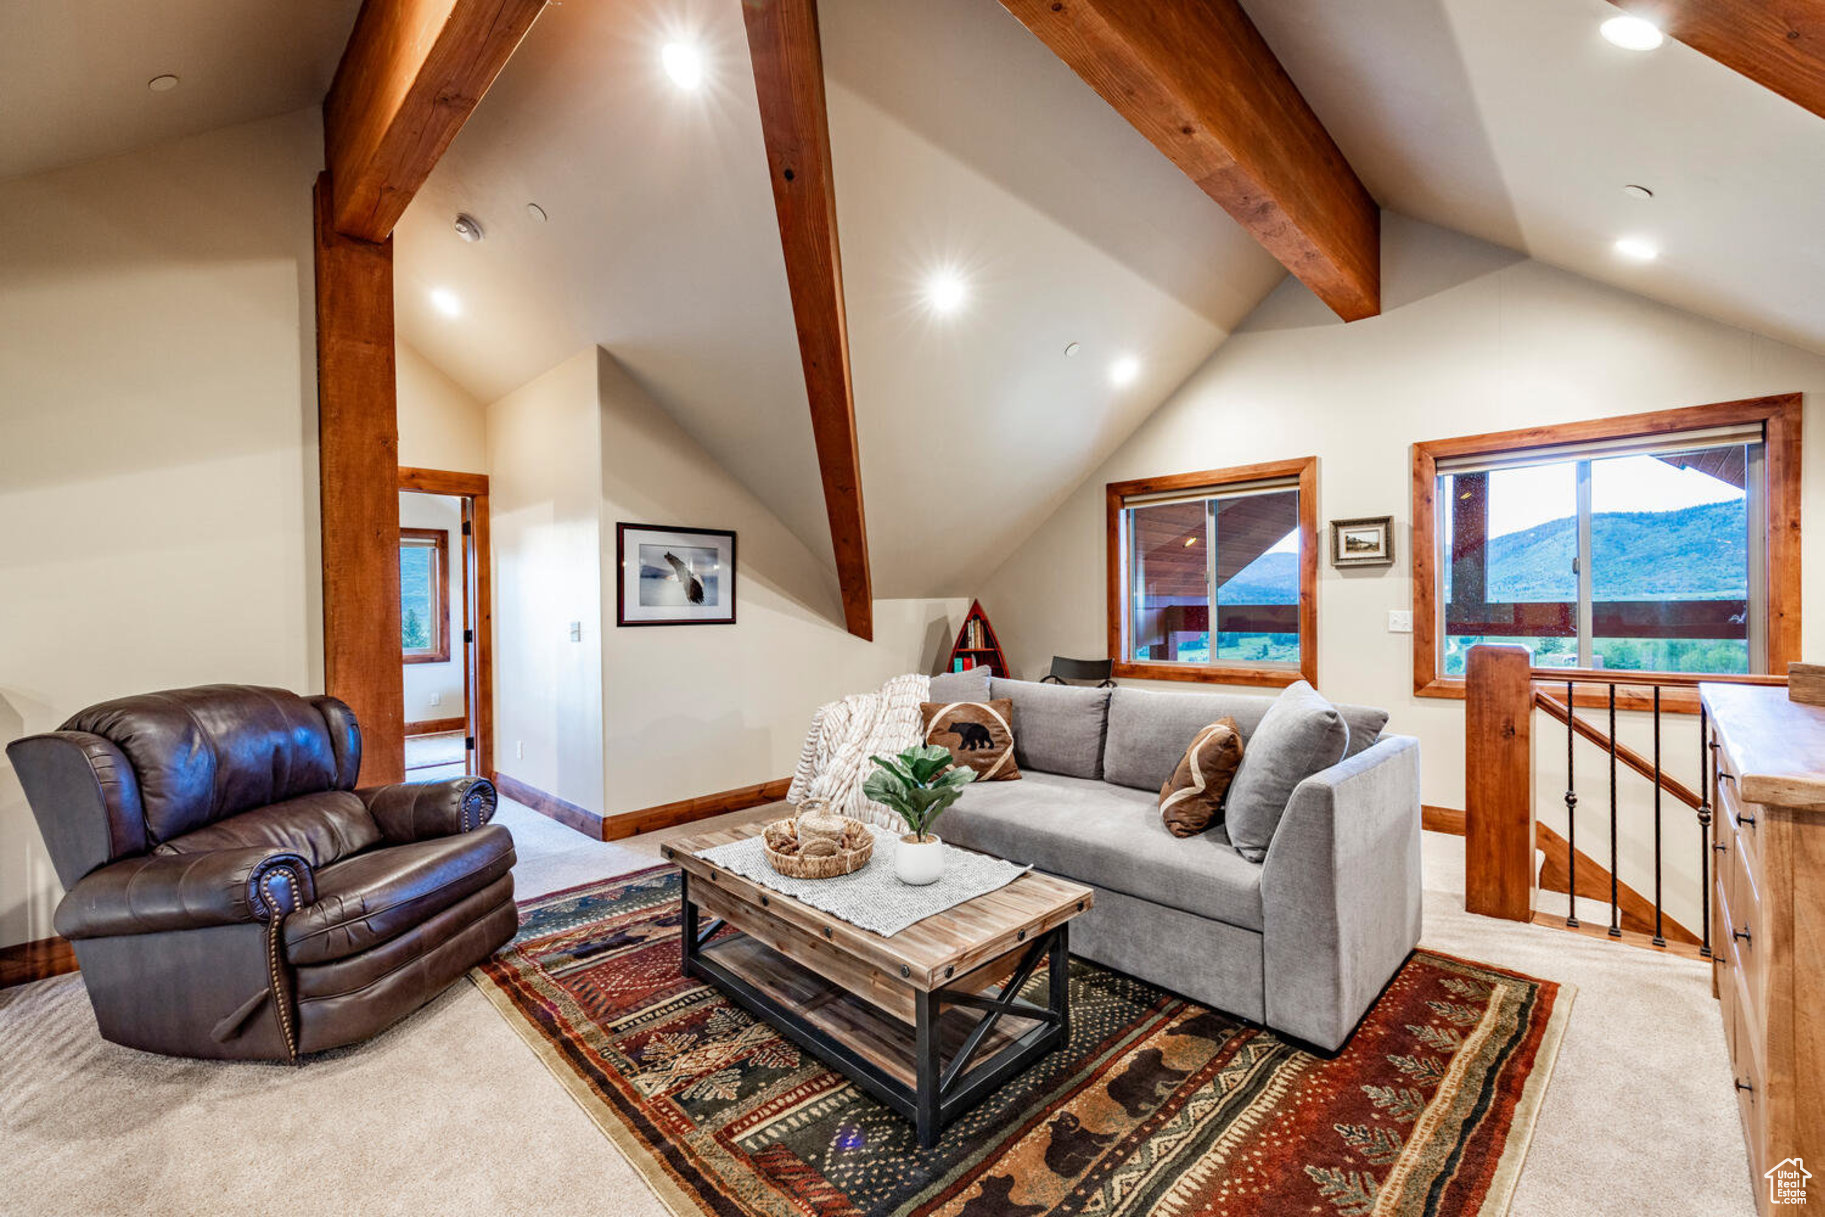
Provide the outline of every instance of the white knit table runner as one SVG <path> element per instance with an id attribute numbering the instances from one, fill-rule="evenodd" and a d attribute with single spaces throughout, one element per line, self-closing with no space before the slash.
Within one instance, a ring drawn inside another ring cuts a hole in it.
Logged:
<path id="1" fill-rule="evenodd" d="M 900 844 L 896 833 L 870 825 L 876 843 L 871 861 L 856 873 L 825 879 L 797 879 L 778 874 L 766 860 L 763 838 L 756 836 L 699 851 L 696 856 L 866 930 L 888 937 L 921 920 L 1004 886 L 1031 868 L 944 844 L 945 867 L 942 876 L 931 885 L 917 886 L 902 883 L 894 873 L 893 852 Z"/>

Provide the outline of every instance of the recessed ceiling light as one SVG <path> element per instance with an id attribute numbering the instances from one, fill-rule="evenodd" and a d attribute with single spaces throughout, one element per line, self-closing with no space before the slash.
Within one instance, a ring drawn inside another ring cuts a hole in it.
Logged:
<path id="1" fill-rule="evenodd" d="M 1081 348 L 1079 343 L 1075 342 L 1070 342 L 1064 349 L 1064 355 L 1068 358 L 1072 358 L 1079 354 Z"/>
<path id="2" fill-rule="evenodd" d="M 930 308 L 936 313 L 947 314 L 957 311 L 965 302 L 968 292 L 967 286 L 962 277 L 953 270 L 943 269 L 935 272 L 928 279 L 925 288 L 925 297 Z"/>
<path id="3" fill-rule="evenodd" d="M 662 64 L 667 74 L 679 87 L 693 90 L 701 84 L 704 76 L 704 64 L 702 54 L 696 47 L 680 42 L 665 44 L 662 50 Z"/>
<path id="4" fill-rule="evenodd" d="M 151 78 L 148 82 L 148 87 L 152 92 L 159 93 L 169 92 L 177 87 L 180 81 L 178 76 L 171 74 L 162 74 Z"/>
<path id="5" fill-rule="evenodd" d="M 1659 247 L 1652 241 L 1644 237 L 1630 236 L 1618 239 L 1614 244 L 1613 249 L 1620 256 L 1631 261 L 1642 262 L 1652 261 L 1658 257 Z"/>
<path id="6" fill-rule="evenodd" d="M 542 223 L 547 221 L 548 215 L 542 207 L 535 202 L 528 202 L 525 209 L 529 218 L 536 222 Z"/>
<path id="7" fill-rule="evenodd" d="M 460 316 L 463 310 L 461 300 L 453 291 L 443 288 L 435 288 L 430 293 L 430 302 L 437 311 L 446 316 L 454 318 Z"/>
<path id="8" fill-rule="evenodd" d="M 1646 19 L 1634 16 L 1617 16 L 1603 22 L 1600 29 L 1602 36 L 1614 45 L 1628 50 L 1643 51 L 1655 49 L 1662 45 L 1664 38 L 1662 31 L 1654 24 Z"/>
<path id="9" fill-rule="evenodd" d="M 1119 358 L 1110 366 L 1109 377 L 1111 384 L 1117 387 L 1122 387 L 1132 383 L 1139 376 L 1140 366 L 1139 360 L 1132 356 L 1124 356 Z"/>
<path id="10" fill-rule="evenodd" d="M 1623 192 L 1633 198 L 1644 200 L 1652 199 L 1655 193 L 1646 186 L 1635 184 L 1628 184 L 1623 187 Z"/>

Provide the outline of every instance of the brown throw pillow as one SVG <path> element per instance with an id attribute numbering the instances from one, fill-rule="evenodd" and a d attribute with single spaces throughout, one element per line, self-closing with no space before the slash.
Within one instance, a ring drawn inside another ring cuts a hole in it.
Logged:
<path id="1" fill-rule="evenodd" d="M 925 726 L 924 742 L 949 748 L 956 764 L 975 769 L 979 780 L 1013 780 L 1021 777 L 1015 760 L 1011 725 L 1012 699 L 996 699 L 985 702 L 921 703 L 921 712 Z"/>
<path id="2" fill-rule="evenodd" d="M 1199 731 L 1160 792 L 1160 807 L 1164 825 L 1175 837 L 1189 838 L 1205 831 L 1221 819 L 1222 804 L 1242 759 L 1243 745 L 1234 718 L 1225 717 Z"/>

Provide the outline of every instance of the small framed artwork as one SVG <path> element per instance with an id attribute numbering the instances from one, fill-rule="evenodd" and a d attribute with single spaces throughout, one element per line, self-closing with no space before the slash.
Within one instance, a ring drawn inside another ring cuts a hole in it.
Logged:
<path id="1" fill-rule="evenodd" d="M 1388 516 L 1331 521 L 1331 559 L 1334 567 L 1384 566 L 1394 563 L 1393 517 Z"/>
<path id="2" fill-rule="evenodd" d="M 618 621 L 619 626 L 731 624 L 736 620 L 736 535 L 733 531 L 617 523 Z"/>

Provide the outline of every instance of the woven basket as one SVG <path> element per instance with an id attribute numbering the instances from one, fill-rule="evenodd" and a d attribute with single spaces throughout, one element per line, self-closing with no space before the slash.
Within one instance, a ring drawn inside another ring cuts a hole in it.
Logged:
<path id="1" fill-rule="evenodd" d="M 782 819 L 769 824 L 763 832 L 767 862 L 776 872 L 787 877 L 806 879 L 832 878 L 858 871 L 871 860 L 874 844 L 873 835 L 861 821 L 845 817 L 845 838 L 859 843 L 852 849 L 839 849 L 838 854 L 819 857 L 807 857 L 794 852 L 782 852 L 780 846 L 797 845 L 797 832 L 794 819 Z"/>

